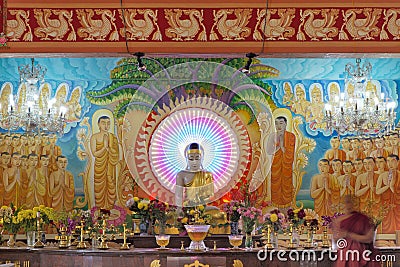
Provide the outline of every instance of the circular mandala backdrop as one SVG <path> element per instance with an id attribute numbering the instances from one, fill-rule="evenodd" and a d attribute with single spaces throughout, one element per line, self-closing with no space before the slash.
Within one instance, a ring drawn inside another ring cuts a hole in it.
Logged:
<path id="1" fill-rule="evenodd" d="M 161 184 L 169 190 L 175 191 L 175 177 L 178 172 L 186 168 L 187 164 L 184 152 L 187 145 L 193 142 L 199 143 L 204 150 L 203 165 L 204 169 L 213 173 L 215 185 L 215 191 L 219 190 L 229 183 L 230 179 L 233 177 L 238 165 L 239 149 L 238 141 L 235 132 L 226 120 L 211 110 L 196 108 L 189 108 L 174 112 L 162 121 L 153 134 L 150 144 L 149 152 L 150 162 L 153 172 Z"/>
<path id="2" fill-rule="evenodd" d="M 215 182 L 215 199 L 219 198 L 231 190 L 242 177 L 247 170 L 250 163 L 251 148 L 250 141 L 246 128 L 237 114 L 227 105 L 215 99 L 199 97 L 185 100 L 181 103 L 176 103 L 167 110 L 158 109 L 158 113 L 150 113 L 138 133 L 135 145 L 135 165 L 139 175 L 138 184 L 150 195 L 162 201 L 175 204 L 175 177 L 178 172 L 186 168 L 186 159 L 184 153 L 186 146 L 192 142 L 199 142 L 204 150 L 203 168 L 213 173 Z"/>

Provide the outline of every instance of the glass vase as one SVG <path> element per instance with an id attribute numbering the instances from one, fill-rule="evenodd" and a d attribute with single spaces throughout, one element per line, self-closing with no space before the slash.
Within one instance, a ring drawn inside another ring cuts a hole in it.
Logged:
<path id="1" fill-rule="evenodd" d="M 230 222 L 231 231 L 230 229 L 231 236 L 232 235 L 238 235 L 239 233 L 239 222 Z"/>
<path id="2" fill-rule="evenodd" d="M 253 237 L 251 232 L 247 232 L 245 236 L 245 249 L 248 250 L 252 250 L 253 246 Z"/>
<path id="3" fill-rule="evenodd" d="M 139 225 L 140 234 L 141 236 L 145 235 L 148 235 L 149 222 L 148 222 L 147 218 L 142 218 Z"/>
<path id="4" fill-rule="evenodd" d="M 14 247 L 16 242 L 16 234 L 14 233 L 10 233 L 9 236 L 9 238 L 7 242 L 7 246 L 10 247 Z"/>
<path id="5" fill-rule="evenodd" d="M 34 231 L 27 231 L 26 234 L 27 242 L 27 246 L 29 247 L 33 247 L 35 243 L 36 237 L 36 232 Z"/>

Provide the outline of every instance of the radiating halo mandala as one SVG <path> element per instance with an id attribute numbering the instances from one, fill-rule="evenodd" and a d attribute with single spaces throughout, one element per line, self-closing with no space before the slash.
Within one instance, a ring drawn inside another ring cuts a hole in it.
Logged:
<path id="1" fill-rule="evenodd" d="M 168 203 L 175 203 L 175 177 L 178 172 L 186 168 L 186 159 L 184 153 L 186 147 L 189 143 L 198 142 L 204 150 L 203 165 L 204 169 L 213 173 L 215 185 L 215 198 L 218 199 L 231 190 L 236 183 L 241 179 L 250 164 L 251 147 L 249 137 L 246 128 L 237 114 L 227 105 L 213 98 L 201 97 L 180 101 L 183 103 L 175 103 L 166 110 L 158 110 L 158 113 L 150 113 L 147 119 L 139 130 L 135 144 L 135 164 L 138 175 L 139 185 L 150 195 Z"/>

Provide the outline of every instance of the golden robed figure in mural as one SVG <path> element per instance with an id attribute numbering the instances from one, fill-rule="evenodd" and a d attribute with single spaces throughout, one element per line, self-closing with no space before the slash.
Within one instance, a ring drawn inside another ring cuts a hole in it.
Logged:
<path id="1" fill-rule="evenodd" d="M 115 135 L 109 132 L 110 126 L 110 118 L 107 116 L 101 116 L 98 120 L 99 131 L 91 136 L 91 147 L 92 153 L 95 158 L 94 167 L 94 182 L 95 206 L 108 209 L 112 209 L 116 198 L 116 189 L 117 165 L 119 161 L 119 152 L 118 141 Z"/>
<path id="2" fill-rule="evenodd" d="M 176 177 L 176 206 L 194 206 L 204 204 L 211 202 L 214 194 L 214 182 L 212 173 L 204 170 L 202 164 L 203 151 L 198 143 L 192 143 L 185 149 L 185 154 L 187 161 L 187 168 L 179 172 Z"/>
<path id="3" fill-rule="evenodd" d="M 276 133 L 271 134 L 268 139 L 267 150 L 269 154 L 273 154 L 273 161 L 271 167 L 271 200 L 273 204 L 278 207 L 286 207 L 292 204 L 294 194 L 293 181 L 293 166 L 296 138 L 293 133 L 286 131 L 287 121 L 286 117 L 280 116 L 275 119 Z"/>

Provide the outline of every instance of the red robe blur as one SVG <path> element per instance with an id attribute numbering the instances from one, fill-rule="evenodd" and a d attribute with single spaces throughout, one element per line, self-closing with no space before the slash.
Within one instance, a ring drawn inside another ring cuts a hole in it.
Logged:
<path id="1" fill-rule="evenodd" d="M 338 249 L 337 256 L 336 267 L 358 267 L 360 266 L 377 267 L 381 266 L 379 262 L 373 261 L 378 253 L 376 249 L 374 249 L 373 243 L 360 243 L 346 236 L 347 245 L 341 249 Z M 368 216 L 358 212 L 353 212 L 350 217 L 347 218 L 340 222 L 340 228 L 351 233 L 362 235 L 366 234 L 371 228 L 375 228 Z M 352 253 L 349 251 L 358 251 L 359 259 L 357 262 L 357 257 L 352 257 Z M 362 252 L 366 250 L 373 252 L 364 257 Z M 346 261 L 346 255 L 348 255 L 347 259 Z M 371 260 L 368 261 L 367 257 Z"/>

